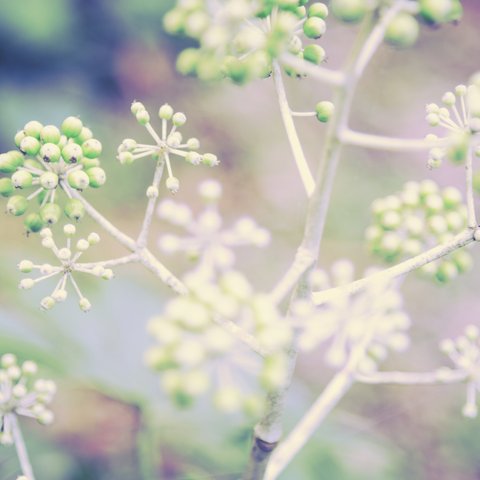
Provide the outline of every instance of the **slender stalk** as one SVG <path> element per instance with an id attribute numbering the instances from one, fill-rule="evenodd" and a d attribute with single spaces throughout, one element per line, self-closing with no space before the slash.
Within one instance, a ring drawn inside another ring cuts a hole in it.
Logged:
<path id="1" fill-rule="evenodd" d="M 457 383 L 465 381 L 469 375 L 465 370 L 454 370 L 446 369 L 432 372 L 401 372 L 397 371 L 385 372 L 377 372 L 370 374 L 355 374 L 355 380 L 360 383 L 373 384 L 386 384 L 409 385 L 431 385 Z"/>
<path id="2" fill-rule="evenodd" d="M 18 422 L 16 415 L 13 413 L 9 415 L 9 422 L 12 432 L 14 442 L 22 473 L 24 475 L 30 480 L 35 480 L 32 467 L 30 462 L 25 444 Z"/>
<path id="3" fill-rule="evenodd" d="M 426 150 L 439 145 L 440 142 L 434 142 L 423 139 L 403 139 L 357 132 L 347 128 L 339 133 L 339 138 L 342 143 L 346 145 L 353 145 L 378 150 L 383 150 L 401 152 L 419 151 Z"/>
<path id="4" fill-rule="evenodd" d="M 114 259 L 96 262 L 82 263 L 76 263 L 77 266 L 88 268 L 94 267 L 98 265 L 105 267 L 112 267 L 126 264 L 139 261 L 137 253 L 135 253 L 128 255 Z"/>
<path id="5" fill-rule="evenodd" d="M 293 120 L 291 111 L 288 102 L 282 78 L 281 70 L 277 62 L 273 62 L 272 74 L 278 98 L 281 115 L 297 168 L 299 172 L 302 181 L 308 197 L 310 197 L 315 187 L 315 182 L 312 174 L 304 154 Z"/>
<path id="6" fill-rule="evenodd" d="M 387 269 L 373 274 L 361 279 L 343 286 L 312 293 L 312 298 L 315 304 L 320 304 L 340 294 L 353 294 L 363 289 L 372 282 L 387 282 L 393 279 L 408 273 L 442 257 L 457 249 L 465 246 L 475 241 L 473 229 L 468 229 L 459 234 L 450 241 L 444 244 L 435 247 L 419 255 Z"/>
<path id="7" fill-rule="evenodd" d="M 466 173 L 466 190 L 467 212 L 467 222 L 469 228 L 474 229 L 478 226 L 475 209 L 474 193 L 473 188 L 473 176 L 472 153 L 470 148 L 467 154 L 465 167 Z"/>
<path id="8" fill-rule="evenodd" d="M 149 230 L 151 225 L 157 199 L 157 195 L 154 195 L 150 198 L 149 198 L 142 226 L 140 233 L 137 239 L 137 247 L 144 247 L 147 243 Z M 163 159 L 157 163 L 154 175 L 152 186 L 154 189 L 158 189 L 158 186 L 161 180 L 163 174 L 165 163 Z"/>

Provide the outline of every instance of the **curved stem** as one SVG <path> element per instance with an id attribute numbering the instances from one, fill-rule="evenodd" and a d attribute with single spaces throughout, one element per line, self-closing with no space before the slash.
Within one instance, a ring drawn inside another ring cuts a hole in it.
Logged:
<path id="1" fill-rule="evenodd" d="M 429 372 L 402 372 L 398 371 L 384 372 L 377 372 L 370 374 L 355 374 L 355 381 L 368 384 L 385 384 L 408 385 L 431 385 L 457 383 L 465 381 L 468 377 L 468 373 L 463 370 L 456 370 L 446 369 Z"/>
<path id="2" fill-rule="evenodd" d="M 30 480 L 35 480 L 32 467 L 30 462 L 25 444 L 18 422 L 16 415 L 13 413 L 9 415 L 9 425 L 10 425 L 14 442 L 22 473 L 24 475 Z"/>
<path id="3" fill-rule="evenodd" d="M 302 181 L 308 197 L 310 197 L 315 187 L 315 182 L 305 157 L 293 120 L 291 111 L 288 102 L 282 78 L 281 70 L 277 62 L 273 62 L 272 74 L 278 98 L 282 118 L 286 132 L 297 167 Z"/>

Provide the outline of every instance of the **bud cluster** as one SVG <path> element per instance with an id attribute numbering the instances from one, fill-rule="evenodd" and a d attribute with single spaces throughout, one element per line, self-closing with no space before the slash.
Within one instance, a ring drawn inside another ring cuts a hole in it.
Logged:
<path id="1" fill-rule="evenodd" d="M 6 208 L 8 213 L 17 216 L 23 215 L 29 207 L 31 201 L 36 199 L 40 207 L 38 212 L 28 214 L 25 218 L 25 225 L 29 232 L 38 232 L 45 226 L 55 224 L 61 218 L 62 210 L 69 219 L 79 221 L 84 215 L 84 206 L 76 199 L 72 198 L 72 189 L 81 191 L 89 187 L 100 188 L 107 181 L 105 172 L 100 166 L 99 157 L 102 151 L 102 144 L 93 137 L 91 130 L 84 126 L 78 117 L 67 117 L 59 128 L 53 125 L 44 125 L 37 121 L 30 121 L 15 136 L 15 144 L 19 149 L 0 154 L 0 173 L 6 175 L 0 178 L 0 196 L 9 197 Z M 58 191 L 63 191 L 67 198 L 66 202 L 60 207 Z M 31 194 L 23 193 L 32 190 Z"/>
<path id="2" fill-rule="evenodd" d="M 175 8 L 168 12 L 164 18 L 165 29 L 170 33 L 186 35 L 197 40 L 199 47 L 189 48 L 181 53 L 176 64 L 182 74 L 194 74 L 204 80 L 214 80 L 226 77 L 238 84 L 242 84 L 254 78 L 261 78 L 270 75 L 272 69 L 271 61 L 288 51 L 308 61 L 318 64 L 325 60 L 325 50 L 316 44 L 303 45 L 302 36 L 308 39 L 319 39 L 326 31 L 325 20 L 328 14 L 328 7 L 323 2 L 312 2 L 307 8 L 308 0 L 230 0 L 226 2 L 212 2 L 204 0 L 179 0 Z M 287 73 L 296 74 L 295 70 L 287 69 Z"/>
<path id="3" fill-rule="evenodd" d="M 232 270 L 221 274 L 217 277 L 208 275 L 204 270 L 197 270 L 187 275 L 185 281 L 190 295 L 176 298 L 168 302 L 162 315 L 152 319 L 147 329 L 159 344 L 146 352 L 145 360 L 150 367 L 162 373 L 161 383 L 164 389 L 179 406 L 188 406 L 198 397 L 210 391 L 216 407 L 225 412 L 232 413 L 242 410 L 247 413 L 258 415 L 262 405 L 261 396 L 258 392 L 258 386 L 268 390 L 284 382 L 286 363 L 284 351 L 291 339 L 291 329 L 282 319 L 276 307 L 268 296 L 254 294 L 252 287 L 242 273 Z M 267 352 L 262 362 L 221 325 L 226 321 L 232 322 L 257 340 L 261 348 Z"/>
<path id="4" fill-rule="evenodd" d="M 211 153 L 199 154 L 200 141 L 194 137 L 184 140 L 178 128 L 183 126 L 187 120 L 186 115 L 181 112 L 175 112 L 169 104 L 165 104 L 160 107 L 158 114 L 161 121 L 161 134 L 156 133 L 150 122 L 150 115 L 141 102 L 136 101 L 131 104 L 131 112 L 136 118 L 139 124 L 144 126 L 155 142 L 155 145 L 137 143 L 135 139 L 125 138 L 118 148 L 117 158 L 121 164 L 129 165 L 141 158 L 151 157 L 159 164 L 166 164 L 168 175 L 165 183 L 167 188 L 170 192 L 175 193 L 179 190 L 180 184 L 179 179 L 172 174 L 171 155 L 182 158 L 188 163 L 195 166 L 201 164 L 213 167 L 219 164 L 217 156 Z M 147 190 L 147 197 L 152 198 L 158 197 L 158 189 L 156 185 L 151 185 Z"/>
<path id="5" fill-rule="evenodd" d="M 12 418 L 17 415 L 33 418 L 43 425 L 49 425 L 54 419 L 53 413 L 47 408 L 56 393 L 56 385 L 52 380 L 35 379 L 38 368 L 34 362 L 28 361 L 18 364 L 16 356 L 9 353 L 1 356 L 0 363 L 0 444 L 12 444 L 14 440 L 12 430 Z"/>
<path id="6" fill-rule="evenodd" d="M 357 367 L 359 371 L 365 373 L 377 370 L 377 364 L 385 359 L 389 350 L 402 351 L 408 347 L 410 342 L 406 332 L 410 326 L 411 322 L 408 316 L 403 310 L 402 298 L 395 283 L 379 284 L 373 282 L 367 288 L 355 294 L 347 294 L 341 293 L 316 307 L 311 302 L 299 301 L 293 307 L 293 321 L 299 333 L 298 342 L 299 348 L 309 352 L 328 341 L 325 358 L 327 363 L 335 368 L 343 366 L 356 346 L 364 341 L 365 335 L 369 335 L 364 355 L 359 362 Z M 354 266 L 349 260 L 339 260 L 332 265 L 330 274 L 323 270 L 315 270 L 310 277 L 312 288 L 318 290 L 345 285 L 354 281 Z M 368 275 L 374 272 L 370 269 L 364 274 Z"/>
<path id="7" fill-rule="evenodd" d="M 447 354 L 457 368 L 464 371 L 468 374 L 467 381 L 467 400 L 464 406 L 463 411 L 464 416 L 473 418 L 477 416 L 478 410 L 476 402 L 476 396 L 477 392 L 480 388 L 480 332 L 478 327 L 474 325 L 468 325 L 465 329 L 465 333 L 454 340 L 448 339 L 443 340 L 440 345 L 440 349 Z"/>
<path id="8" fill-rule="evenodd" d="M 462 196 L 459 190 L 453 187 L 440 188 L 433 180 L 425 180 L 419 183 L 415 182 L 407 182 L 398 194 L 375 200 L 372 205 L 373 223 L 366 231 L 366 237 L 370 250 L 387 262 L 395 262 L 418 255 L 423 251 L 451 240 L 454 236 L 466 228 L 467 220 L 466 208 L 462 201 Z M 440 282 L 445 282 L 470 269 L 472 264 L 471 254 L 464 250 L 457 250 L 448 256 L 426 265 L 419 270 L 428 276 L 434 278 Z"/>
<path id="9" fill-rule="evenodd" d="M 157 210 L 158 216 L 163 220 L 186 231 L 187 236 L 180 236 L 172 234 L 165 234 L 160 237 L 158 243 L 160 249 L 166 253 L 185 252 L 190 259 L 201 259 L 203 268 L 218 270 L 226 270 L 232 267 L 235 261 L 234 247 L 251 245 L 259 247 L 264 247 L 268 245 L 270 240 L 270 234 L 266 229 L 259 227 L 251 217 L 243 217 L 237 220 L 230 228 L 222 229 L 222 218 L 218 209 L 217 203 L 221 196 L 222 190 L 221 186 L 216 180 L 206 180 L 199 185 L 198 192 L 205 205 L 204 209 L 195 217 L 188 205 L 167 199 L 159 203 Z"/>
<path id="10" fill-rule="evenodd" d="M 46 263 L 42 264 L 36 264 L 29 260 L 22 260 L 17 266 L 22 273 L 40 272 L 40 276 L 36 278 L 23 278 L 19 284 L 20 289 L 30 289 L 36 284 L 53 277 L 61 276 L 52 293 L 41 300 L 40 304 L 42 309 L 49 310 L 57 303 L 65 301 L 68 295 L 66 288 L 68 281 L 72 286 L 79 299 L 79 307 L 86 312 L 91 309 L 91 303 L 82 293 L 73 275 L 75 271 L 108 280 L 114 277 L 113 270 L 103 267 L 102 262 L 92 263 L 80 263 L 79 259 L 91 246 L 97 244 L 100 239 L 99 235 L 93 232 L 89 234 L 87 238 L 79 238 L 73 246 L 72 238 L 76 233 L 76 227 L 72 224 L 66 224 L 63 228 L 63 232 L 67 239 L 65 247 L 59 248 L 54 241 L 51 229 L 45 228 L 40 231 L 41 242 L 42 246 L 50 250 L 59 262 L 57 266 Z"/>

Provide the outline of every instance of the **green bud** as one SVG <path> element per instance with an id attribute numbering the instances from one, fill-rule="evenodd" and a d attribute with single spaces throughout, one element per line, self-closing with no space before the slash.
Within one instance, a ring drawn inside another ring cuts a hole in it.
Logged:
<path id="1" fill-rule="evenodd" d="M 315 108 L 316 114 L 317 119 L 321 122 L 325 123 L 329 121 L 334 112 L 335 108 L 333 103 L 328 101 L 322 101 L 318 103 L 317 104 Z"/>
<path id="2" fill-rule="evenodd" d="M 447 157 L 452 163 L 459 164 L 464 162 L 468 152 L 470 139 L 470 135 L 466 133 L 455 133 L 449 136 L 449 143 L 447 147 Z"/>
<path id="3" fill-rule="evenodd" d="M 81 145 L 88 140 L 92 138 L 93 138 L 93 132 L 87 127 L 83 127 L 80 132 L 78 136 L 75 137 L 75 143 L 77 143 Z"/>
<path id="4" fill-rule="evenodd" d="M 169 120 L 173 117 L 174 112 L 173 108 L 168 104 L 165 104 L 160 107 L 159 112 L 159 118 L 165 120 Z"/>
<path id="5" fill-rule="evenodd" d="M 464 250 L 457 250 L 451 254 L 451 258 L 457 269 L 459 273 L 463 273 L 468 271 L 472 269 L 473 264 L 473 260 L 471 254 Z"/>
<path id="6" fill-rule="evenodd" d="M 211 166 L 211 167 L 216 166 L 220 163 L 216 155 L 215 155 L 211 153 L 206 153 L 202 155 L 202 162 L 204 165 Z"/>
<path id="7" fill-rule="evenodd" d="M 24 165 L 24 158 L 22 154 L 15 150 L 14 150 L 1 154 L 0 155 L 0 172 L 9 174 L 15 172 L 19 166 Z"/>
<path id="8" fill-rule="evenodd" d="M 24 129 L 26 136 L 31 136 L 37 139 L 40 139 L 40 135 L 41 131 L 43 128 L 43 124 L 37 121 L 29 121 L 24 127 Z"/>
<path id="9" fill-rule="evenodd" d="M 27 135 L 24 130 L 20 130 L 22 131 L 17 132 L 14 138 L 14 142 L 18 149 L 20 146 L 21 141 L 27 136 Z"/>
<path id="10" fill-rule="evenodd" d="M 89 300 L 84 297 L 79 300 L 79 306 L 82 311 L 87 312 L 91 309 L 91 304 Z"/>
<path id="11" fill-rule="evenodd" d="M 71 187 L 81 191 L 88 187 L 90 180 L 86 172 L 82 170 L 78 170 L 68 174 L 67 181 Z"/>
<path id="12" fill-rule="evenodd" d="M 308 61 L 317 65 L 321 63 L 325 60 L 326 54 L 325 50 L 321 46 L 314 44 L 312 44 L 305 47 L 303 53 L 303 58 Z"/>
<path id="13" fill-rule="evenodd" d="M 62 211 L 59 205 L 55 203 L 48 203 L 42 207 L 40 211 L 40 216 L 43 222 L 50 225 L 57 223 L 61 216 Z"/>
<path id="14" fill-rule="evenodd" d="M 54 163 L 58 162 L 60 158 L 61 154 L 61 151 L 57 144 L 51 143 L 46 143 L 41 147 L 40 151 L 40 155 L 45 162 L 50 163 L 48 162 Z"/>
<path id="15" fill-rule="evenodd" d="M 10 197 L 14 192 L 14 187 L 10 178 L 0 178 L 0 194 L 4 197 Z"/>
<path id="16" fill-rule="evenodd" d="M 21 141 L 19 149 L 25 154 L 32 156 L 35 156 L 39 151 L 41 147 L 39 140 L 34 137 L 30 136 L 27 136 Z"/>
<path id="17" fill-rule="evenodd" d="M 65 203 L 64 211 L 67 217 L 72 220 L 78 221 L 83 218 L 85 213 L 85 209 L 83 205 L 80 200 L 76 199 L 70 199 Z"/>
<path id="18" fill-rule="evenodd" d="M 45 297 L 41 300 L 40 305 L 43 310 L 48 310 L 52 309 L 55 305 L 55 301 L 52 297 L 48 296 L 46 297 Z M 46 424 L 50 423 L 47 421 L 43 421 L 45 420 L 43 416 L 45 412 L 39 417 L 38 418 L 38 422 Z"/>
<path id="19" fill-rule="evenodd" d="M 317 39 L 321 37 L 326 31 L 326 25 L 325 21 L 321 18 L 317 17 L 310 17 L 304 22 L 303 27 L 303 31 L 306 37 L 313 39 Z"/>
<path id="20" fill-rule="evenodd" d="M 70 138 L 77 137 L 82 131 L 83 127 L 83 123 L 78 117 L 70 116 L 65 119 L 62 123 L 61 128 L 61 132 L 65 135 Z"/>
<path id="21" fill-rule="evenodd" d="M 40 176 L 40 185 L 44 188 L 48 190 L 51 190 L 56 188 L 58 184 L 59 180 L 59 178 L 57 174 L 53 172 L 46 172 Z"/>
<path id="22" fill-rule="evenodd" d="M 125 151 L 124 152 L 120 152 L 117 156 L 118 161 L 123 165 L 131 165 L 134 161 L 133 155 L 131 152 Z"/>
<path id="23" fill-rule="evenodd" d="M 327 18 L 328 14 L 328 7 L 324 4 L 319 2 L 317 3 L 313 3 L 308 9 L 308 17 L 318 17 L 324 20 Z"/>
<path id="24" fill-rule="evenodd" d="M 28 202 L 26 198 L 22 196 L 18 195 L 14 195 L 9 198 L 6 208 L 8 213 L 15 216 L 19 216 L 24 214 L 28 207 Z"/>
<path id="25" fill-rule="evenodd" d="M 417 41 L 419 34 L 419 26 L 417 20 L 411 15 L 407 13 L 399 13 L 390 23 L 386 30 L 385 41 L 396 47 L 404 48 L 411 47 Z"/>
<path id="26" fill-rule="evenodd" d="M 96 167 L 99 167 L 100 165 L 100 161 L 98 158 L 94 158 L 90 159 L 90 158 L 83 157 L 80 161 L 80 164 L 83 165 L 85 170 Z"/>
<path id="27" fill-rule="evenodd" d="M 140 125 L 145 125 L 149 123 L 150 119 L 149 113 L 145 110 L 138 110 L 136 114 L 135 115 L 137 120 Z"/>
<path id="28" fill-rule="evenodd" d="M 43 143 L 48 143 L 57 144 L 60 140 L 61 135 L 60 131 L 56 126 L 52 125 L 46 125 L 42 130 L 40 134 L 40 138 Z"/>
<path id="29" fill-rule="evenodd" d="M 44 226 L 44 223 L 40 215 L 36 213 L 30 213 L 25 217 L 24 224 L 27 229 L 27 231 L 35 233 L 40 231 Z M 27 272 L 24 273 L 28 273 L 28 270 Z"/>
<path id="30" fill-rule="evenodd" d="M 82 159 L 83 155 L 83 150 L 78 144 L 74 143 L 68 143 L 62 150 L 62 156 L 65 162 L 70 163 L 77 163 Z"/>
<path id="31" fill-rule="evenodd" d="M 92 139 L 94 138 L 88 140 L 82 144 L 83 155 L 86 157 L 91 159 L 99 157 L 102 151 L 102 146 L 101 142 L 96 139 Z"/>
<path id="32" fill-rule="evenodd" d="M 193 137 L 191 138 L 189 138 L 186 143 L 187 143 L 187 148 L 190 150 L 198 150 L 200 147 L 200 143 L 198 139 Z"/>
<path id="33" fill-rule="evenodd" d="M 29 273 L 32 271 L 33 267 L 33 262 L 32 262 L 29 260 L 23 260 L 18 264 L 18 268 L 20 272 L 25 273 Z"/>
<path id="34" fill-rule="evenodd" d="M 173 115 L 172 120 L 172 122 L 176 127 L 180 127 L 184 125 L 185 124 L 187 119 L 186 118 L 185 114 L 181 112 L 177 112 Z"/>
<path id="35" fill-rule="evenodd" d="M 164 15 L 163 20 L 163 24 L 165 31 L 171 34 L 175 34 L 182 33 L 184 28 L 186 18 L 186 14 L 185 14 L 183 9 L 179 8 L 175 8 L 170 10 Z"/>
<path id="36" fill-rule="evenodd" d="M 202 160 L 202 156 L 197 152 L 192 151 L 187 153 L 184 160 L 193 165 L 198 165 L 200 164 Z"/>
<path id="37" fill-rule="evenodd" d="M 251 72 L 248 63 L 245 61 L 240 60 L 232 56 L 230 56 L 225 59 L 223 66 L 223 69 L 226 76 L 231 79 L 234 83 L 238 85 L 242 85 L 249 81 L 251 77 Z"/>
<path id="38" fill-rule="evenodd" d="M 458 0 L 419 0 L 420 14 L 427 23 L 434 24 L 443 23 L 460 19 L 462 12 L 462 6 Z"/>
<path id="39" fill-rule="evenodd" d="M 11 178 L 13 186 L 16 188 L 22 189 L 24 188 L 28 188 L 32 186 L 33 178 L 32 174 L 25 170 L 19 170 L 14 173 L 13 174 Z"/>
<path id="40" fill-rule="evenodd" d="M 136 115 L 138 112 L 146 110 L 145 109 L 145 107 L 143 103 L 137 101 L 133 101 L 131 105 L 131 110 L 132 114 Z"/>
<path id="41" fill-rule="evenodd" d="M 361 21 L 364 17 L 367 12 L 368 8 L 366 0 L 332 0 L 330 4 L 330 8 L 334 16 L 340 20 L 344 22 L 351 23 L 355 23 Z"/>
<path id="42" fill-rule="evenodd" d="M 201 53 L 199 49 L 193 48 L 187 48 L 180 53 L 177 58 L 176 65 L 178 72 L 184 75 L 191 75 L 195 74 L 198 66 L 200 62 Z"/>
<path id="43" fill-rule="evenodd" d="M 435 274 L 435 279 L 441 283 L 445 283 L 453 279 L 458 276 L 458 271 L 457 267 L 454 262 L 447 260 L 443 260 L 439 266 Z"/>
<path id="44" fill-rule="evenodd" d="M 94 167 L 87 170 L 86 171 L 87 176 L 88 174 L 89 181 L 89 185 L 94 188 L 98 188 L 105 184 L 106 180 L 106 176 L 105 172 L 102 168 L 98 167 Z"/>

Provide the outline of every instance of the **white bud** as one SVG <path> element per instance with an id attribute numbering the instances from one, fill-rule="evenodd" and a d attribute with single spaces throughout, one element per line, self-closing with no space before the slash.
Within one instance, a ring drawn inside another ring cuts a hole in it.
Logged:
<path id="1" fill-rule="evenodd" d="M 153 186 L 149 186 L 146 191 L 146 195 L 149 199 L 153 199 L 158 197 L 159 193 L 158 188 L 152 185 Z"/>
<path id="2" fill-rule="evenodd" d="M 75 235 L 76 231 L 76 229 L 75 225 L 71 224 L 66 224 L 63 229 L 65 235 L 67 236 L 71 236 Z"/>
<path id="3" fill-rule="evenodd" d="M 60 260 L 67 260 L 71 258 L 71 250 L 67 248 L 63 248 L 58 251 L 58 255 L 57 255 Z"/>
<path id="4" fill-rule="evenodd" d="M 85 239 L 79 239 L 77 243 L 76 242 L 76 247 L 78 251 L 82 251 L 82 252 L 86 251 L 90 247 L 90 243 Z"/>
<path id="5" fill-rule="evenodd" d="M 91 304 L 89 301 L 89 300 L 84 297 L 82 297 L 79 301 L 79 307 L 80 307 L 82 311 L 87 312 L 91 309 Z"/>
<path id="6" fill-rule="evenodd" d="M 169 191 L 174 194 L 178 192 L 180 185 L 178 178 L 172 176 L 172 177 L 167 178 L 166 182 L 166 186 Z"/>
<path id="7" fill-rule="evenodd" d="M 30 278 L 25 278 L 27 279 L 22 279 L 19 284 L 19 288 L 22 289 L 28 289 L 32 288 L 35 284 L 34 280 Z"/>
<path id="8" fill-rule="evenodd" d="M 100 241 L 100 237 L 97 233 L 93 232 L 88 235 L 87 239 L 90 244 L 90 245 L 94 245 L 98 243 Z"/>

